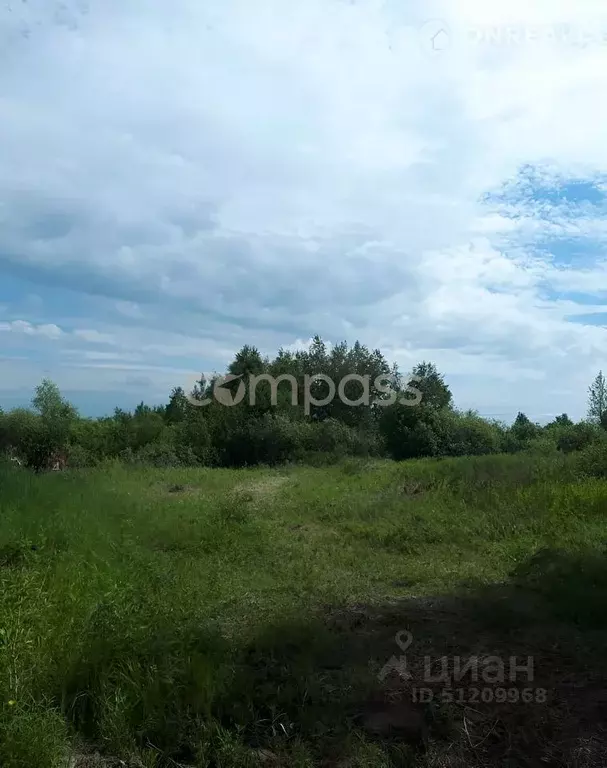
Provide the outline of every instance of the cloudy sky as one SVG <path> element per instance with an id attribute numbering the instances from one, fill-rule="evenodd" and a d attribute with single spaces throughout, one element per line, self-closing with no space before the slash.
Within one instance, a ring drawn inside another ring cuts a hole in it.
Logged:
<path id="1" fill-rule="evenodd" d="M 540 421 L 563 411 L 583 416 L 588 385 L 600 367 L 607 369 L 607 98 L 607 18 L 603 0 L 418 0 L 36 0 L 0 0 L 0 405 L 27 401 L 40 378 L 50 375 L 85 413 L 104 413 L 114 406 L 165 400 L 172 386 L 186 383 L 194 371 L 222 371 L 240 345 L 252 343 L 265 353 L 300 345 L 317 333 L 330 342 L 362 340 L 408 370 L 421 359 L 434 360 L 451 385 L 458 405 L 508 420 L 521 409 Z"/>

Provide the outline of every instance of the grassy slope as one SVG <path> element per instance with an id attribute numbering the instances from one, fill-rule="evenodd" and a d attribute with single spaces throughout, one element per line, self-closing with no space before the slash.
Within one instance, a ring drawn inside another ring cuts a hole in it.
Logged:
<path id="1" fill-rule="evenodd" d="M 603 746 L 596 726 L 603 700 L 581 701 L 561 689 L 563 680 L 584 680 L 594 691 L 604 668 L 603 608 L 607 585 L 603 554 L 607 538 L 607 483 L 575 479 L 573 464 L 563 459 L 516 456 L 397 464 L 348 462 L 334 468 L 244 471 L 107 469 L 36 477 L 19 470 L 0 474 L 0 763 L 7 768 L 58 766 L 73 735 L 109 755 L 133 756 L 134 765 L 284 766 L 524 765 L 522 754 L 533 754 L 539 765 L 590 765 Z M 550 706 L 483 708 L 473 723 L 462 706 L 411 708 L 402 680 L 379 684 L 376 671 L 396 652 L 394 636 L 400 629 L 412 630 L 419 654 L 534 653 L 556 693 Z M 588 733 L 569 734 L 566 714 L 581 706 L 591 722 Z M 573 762 L 574 751 L 586 750 L 587 762 Z M 509 750 L 509 762 L 496 762 Z"/>

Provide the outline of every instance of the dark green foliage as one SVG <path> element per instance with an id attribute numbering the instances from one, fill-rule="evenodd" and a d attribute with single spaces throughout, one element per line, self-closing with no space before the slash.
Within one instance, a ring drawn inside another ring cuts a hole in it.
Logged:
<path id="1" fill-rule="evenodd" d="M 415 386 L 422 394 L 422 403 L 427 407 L 435 411 L 451 407 L 452 397 L 451 391 L 445 382 L 443 375 L 438 372 L 435 365 L 424 361 L 416 366 L 413 370 L 413 375 L 415 377 Z"/>
<path id="2" fill-rule="evenodd" d="M 548 429 L 555 427 L 571 427 L 574 423 L 565 412 L 555 418 L 554 421 L 549 423 L 546 427 Z"/>
<path id="3" fill-rule="evenodd" d="M 523 413 L 519 412 L 511 429 L 511 431 L 514 437 L 523 444 L 535 438 L 540 434 L 541 428 L 539 425 L 535 424 Z"/>
<path id="4" fill-rule="evenodd" d="M 396 460 L 438 455 L 440 445 L 439 428 L 439 417 L 433 410 L 422 405 L 418 407 L 407 406 L 399 403 L 383 410 L 381 428 L 389 454 Z"/>
<path id="5" fill-rule="evenodd" d="M 581 474 L 602 479 L 607 479 L 607 438 L 603 438 L 588 444 L 577 456 L 579 469 Z"/>
<path id="6" fill-rule="evenodd" d="M 437 423 L 437 427 L 440 437 L 440 455 L 455 456 L 480 455 L 498 453 L 502 448 L 503 433 L 499 426 L 484 419 L 474 412 L 463 413 L 447 411 L 440 414 L 440 419 Z"/>
<path id="7" fill-rule="evenodd" d="M 178 424 L 183 422 L 187 419 L 188 411 L 188 404 L 184 390 L 180 386 L 172 390 L 169 402 L 165 410 L 165 419 L 168 424 Z"/>
<path id="8" fill-rule="evenodd" d="M 238 377 L 224 385 L 233 395 L 242 390 L 244 396 L 228 407 L 214 397 L 214 382 L 202 378 L 191 394 L 174 387 L 166 406 L 149 406 L 142 402 L 131 413 L 117 408 L 112 416 L 96 419 L 81 418 L 54 384 L 46 379 L 36 390 L 32 410 L 16 409 L 5 413 L 0 410 L 0 455 L 18 458 L 24 465 L 37 470 L 47 469 L 53 456 L 64 455 L 72 468 L 85 468 L 110 458 L 159 467 L 200 466 L 238 467 L 306 462 L 318 465 L 352 457 L 388 456 L 398 460 L 428 457 L 479 455 L 527 451 L 542 453 L 583 451 L 599 439 L 607 424 L 607 413 L 597 406 L 592 421 L 575 424 L 564 412 L 543 428 L 520 411 L 511 427 L 484 419 L 474 411 L 460 412 L 454 408 L 452 394 L 444 378 L 433 363 L 425 361 L 414 367 L 408 380 L 377 351 L 356 342 L 351 348 L 344 342 L 330 347 L 317 335 L 307 348 L 293 353 L 281 349 L 273 360 L 263 356 L 256 347 L 245 345 L 237 354 L 225 373 Z M 603 380 L 600 376 L 591 389 L 595 404 L 600 400 Z M 313 380 L 319 374 L 335 383 L 335 396 L 324 403 L 331 389 L 326 380 Z M 206 405 L 192 405 L 192 393 L 199 401 L 207 399 Z"/>
<path id="9" fill-rule="evenodd" d="M 557 436 L 557 449 L 565 453 L 570 453 L 574 451 L 581 451 L 593 443 L 599 437 L 597 427 L 587 422 L 582 422 L 578 424 L 573 424 L 562 427 L 556 432 Z"/>

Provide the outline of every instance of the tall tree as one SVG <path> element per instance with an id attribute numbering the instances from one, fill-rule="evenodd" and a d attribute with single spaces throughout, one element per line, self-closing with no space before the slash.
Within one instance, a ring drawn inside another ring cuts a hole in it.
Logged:
<path id="1" fill-rule="evenodd" d="M 563 413 L 554 419 L 554 424 L 561 426 L 566 426 L 568 427 L 573 426 L 573 421 L 569 417 L 567 413 Z"/>
<path id="2" fill-rule="evenodd" d="M 40 469 L 47 465 L 54 451 L 65 448 L 67 444 L 77 417 L 77 412 L 73 405 L 63 398 L 57 385 L 48 379 L 44 379 L 36 389 L 32 404 L 37 414 L 27 412 L 28 438 L 24 447 L 24 452 L 27 464 L 36 469 Z"/>
<path id="3" fill-rule="evenodd" d="M 600 370 L 589 389 L 588 400 L 588 409 L 587 416 L 589 421 L 596 424 L 607 426 L 607 384 L 604 376 Z"/>
<path id="4" fill-rule="evenodd" d="M 74 419 L 76 415 L 76 410 L 70 403 L 63 398 L 57 385 L 49 379 L 45 379 L 36 388 L 32 404 L 45 421 L 52 422 Z"/>
<path id="5" fill-rule="evenodd" d="M 259 351 L 256 347 L 248 345 L 244 345 L 236 354 L 234 359 L 230 365 L 228 371 L 230 375 L 239 376 L 260 375 L 266 369 L 267 363 L 262 357 Z"/>
<path id="6" fill-rule="evenodd" d="M 177 387 L 172 390 L 169 402 L 165 409 L 165 420 L 170 424 L 176 424 L 185 420 L 188 412 L 188 402 L 184 391 L 182 387 Z"/>
<path id="7" fill-rule="evenodd" d="M 532 439 L 538 436 L 540 429 L 538 425 L 532 422 L 523 412 L 519 412 L 511 428 L 511 431 L 515 438 L 524 442 Z"/>
<path id="8" fill-rule="evenodd" d="M 423 361 L 414 367 L 413 373 L 413 386 L 422 393 L 422 398 L 421 402 L 423 406 L 438 410 L 450 407 L 452 402 L 452 394 L 449 386 L 445 383 L 443 375 L 439 373 L 435 365 L 430 362 Z"/>

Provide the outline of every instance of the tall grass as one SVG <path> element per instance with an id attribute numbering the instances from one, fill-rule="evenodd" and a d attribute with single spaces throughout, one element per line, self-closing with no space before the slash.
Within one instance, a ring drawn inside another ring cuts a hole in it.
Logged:
<path id="1" fill-rule="evenodd" d="M 350 460 L 325 469 L 251 470 L 153 470 L 107 465 L 94 470 L 36 475 L 9 467 L 0 468 L 0 764 L 5 768 L 53 768 L 91 749 L 141 765 L 252 766 L 268 764 L 315 766 L 330 758 L 348 765 L 414 765 L 421 757 L 373 742 L 350 715 L 374 685 L 369 656 L 348 662 L 342 635 L 336 636 L 323 617 L 335 609 L 380 606 L 388 601 L 446 595 L 517 580 L 543 596 L 555 617 L 595 629 L 601 626 L 598 608 L 607 593 L 603 556 L 606 539 L 607 482 L 582 476 L 573 457 L 515 455 L 402 463 Z M 533 559 L 537 552 L 557 550 L 564 559 L 549 578 Z"/>

